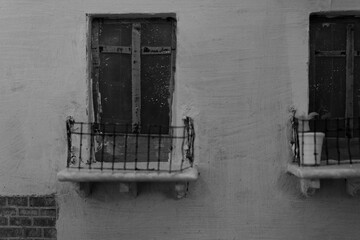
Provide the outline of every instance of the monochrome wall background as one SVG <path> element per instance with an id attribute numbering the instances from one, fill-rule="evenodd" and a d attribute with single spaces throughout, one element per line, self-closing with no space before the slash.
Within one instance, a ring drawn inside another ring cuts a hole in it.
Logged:
<path id="1" fill-rule="evenodd" d="M 14 196 L 20 196 L 31 201 L 31 197 L 53 195 L 60 212 L 56 223 L 57 239 L 110 239 L 327 239 L 357 239 L 360 232 L 356 225 L 360 211 L 359 199 L 347 197 L 341 180 L 323 181 L 319 194 L 307 199 L 301 196 L 297 179 L 285 173 L 286 164 L 291 160 L 289 141 L 289 108 L 293 106 L 300 111 L 308 110 L 309 15 L 313 12 L 339 10 L 360 10 L 357 0 L 241 0 L 185 0 L 181 1 L 111 0 L 70 0 L 56 1 L 0 0 L 0 195 L 9 199 Z M 181 123 L 183 115 L 193 117 L 196 131 L 195 148 L 195 164 L 199 166 L 200 176 L 198 181 L 190 185 L 187 198 L 177 201 L 168 196 L 168 184 L 143 183 L 138 186 L 140 194 L 137 198 L 119 192 L 118 184 L 102 183 L 95 185 L 92 196 L 83 197 L 75 184 L 57 182 L 56 173 L 65 168 L 67 155 L 65 120 L 69 115 L 80 121 L 88 121 L 89 88 L 87 76 L 87 54 L 86 50 L 88 25 L 86 17 L 87 13 L 175 13 L 177 22 L 176 40 L 177 38 L 175 82 L 173 99 L 174 123 Z M 11 224 L 11 216 L 2 216 L 5 222 Z M 13 236 L 0 234 L 0 239 Z M 0 205 L 1 209 L 9 205 Z"/>

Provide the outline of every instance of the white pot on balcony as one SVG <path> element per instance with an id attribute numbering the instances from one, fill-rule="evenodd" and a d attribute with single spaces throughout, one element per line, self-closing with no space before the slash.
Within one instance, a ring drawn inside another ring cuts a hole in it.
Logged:
<path id="1" fill-rule="evenodd" d="M 325 134 L 321 132 L 299 132 L 298 137 L 299 135 L 299 147 L 300 161 L 301 165 L 320 165 L 323 140 L 325 136 Z"/>

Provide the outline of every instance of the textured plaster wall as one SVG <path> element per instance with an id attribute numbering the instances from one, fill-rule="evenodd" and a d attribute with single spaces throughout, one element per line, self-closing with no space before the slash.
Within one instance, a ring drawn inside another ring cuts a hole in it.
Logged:
<path id="1" fill-rule="evenodd" d="M 288 107 L 292 105 L 305 112 L 307 107 L 308 16 L 310 12 L 333 10 L 359 10 L 360 4 L 355 0 L 223 0 L 152 0 L 105 0 L 101 1 L 89 0 L 0 0 L 0 195 L 46 194 L 57 193 L 61 213 L 57 222 L 58 239 L 219 239 L 358 239 L 360 231 L 357 225 L 360 214 L 359 200 L 350 198 L 346 195 L 343 181 L 323 181 L 321 192 L 308 200 L 300 196 L 296 180 L 283 172 L 290 158 L 287 136 Z M 200 180 L 191 186 L 188 198 L 178 201 L 171 199 L 165 191 L 169 186 L 161 184 L 143 184 L 139 186 L 140 195 L 136 199 L 120 194 L 116 184 L 97 184 L 91 198 L 80 198 L 73 184 L 56 182 L 56 173 L 65 167 L 66 153 L 65 118 L 71 114 L 78 120 L 87 120 L 86 23 L 85 13 L 154 13 L 175 12 L 178 17 L 176 90 L 175 108 L 177 123 L 185 113 L 195 119 L 197 133 L 196 146 L 196 160 L 201 172 Z"/>

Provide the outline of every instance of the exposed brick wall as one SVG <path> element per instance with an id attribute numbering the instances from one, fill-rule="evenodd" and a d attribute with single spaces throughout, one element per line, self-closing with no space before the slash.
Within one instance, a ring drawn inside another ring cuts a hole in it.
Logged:
<path id="1" fill-rule="evenodd" d="M 49 195 L 45 196 L 0 196 L 0 240 L 26 239 L 29 240 L 45 240 L 56 239 L 56 229 L 55 227 L 58 214 L 58 207 L 54 195 Z"/>

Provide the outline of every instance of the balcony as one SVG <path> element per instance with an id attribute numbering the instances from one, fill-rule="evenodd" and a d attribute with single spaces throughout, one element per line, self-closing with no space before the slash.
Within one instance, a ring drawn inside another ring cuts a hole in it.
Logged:
<path id="1" fill-rule="evenodd" d="M 308 120 L 292 118 L 292 137 L 291 141 L 293 154 L 293 158 L 292 162 L 288 164 L 287 171 L 300 179 L 301 189 L 304 195 L 310 195 L 314 193 L 316 189 L 320 189 L 320 179 L 347 179 L 347 190 L 350 195 L 355 195 L 360 188 L 360 118 L 313 119 Z"/>
<path id="2" fill-rule="evenodd" d="M 84 189 L 89 188 L 89 184 L 96 182 L 118 182 L 123 184 L 122 188 L 135 192 L 132 189 L 136 188 L 136 182 L 175 182 L 175 191 L 178 198 L 182 197 L 186 192 L 188 182 L 196 181 L 198 177 L 198 172 L 196 166 L 194 166 L 194 148 L 195 134 L 193 122 L 191 118 L 185 118 L 183 126 L 173 126 L 169 127 L 159 126 L 135 126 L 112 123 L 91 123 L 77 122 L 70 118 L 66 122 L 67 134 L 68 152 L 66 164 L 66 168 L 58 173 L 58 181 L 80 182 Z M 89 194 L 89 190 L 85 191 Z"/>

